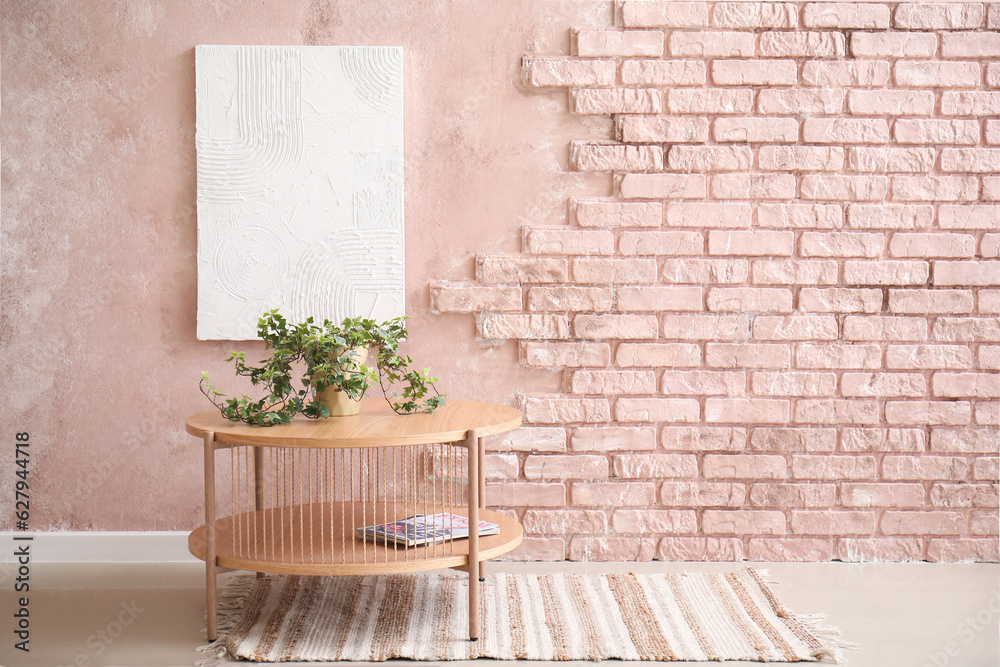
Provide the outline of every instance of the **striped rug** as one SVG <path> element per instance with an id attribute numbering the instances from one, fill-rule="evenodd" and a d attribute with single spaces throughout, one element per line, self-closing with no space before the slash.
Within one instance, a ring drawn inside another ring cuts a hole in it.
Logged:
<path id="1" fill-rule="evenodd" d="M 482 657 L 504 660 L 622 660 L 703 661 L 740 660 L 764 662 L 839 661 L 842 644 L 834 630 L 819 628 L 815 617 L 800 617 L 788 611 L 765 584 L 761 572 L 748 567 L 732 573 L 556 575 L 491 574 L 481 588 L 482 638 L 474 644 L 467 640 L 467 577 L 463 575 L 398 575 L 343 577 L 271 576 L 257 580 L 241 574 L 228 587 L 228 612 L 221 613 L 221 640 L 204 650 L 254 661 L 381 661 L 393 658 L 421 660 L 464 660 Z"/>

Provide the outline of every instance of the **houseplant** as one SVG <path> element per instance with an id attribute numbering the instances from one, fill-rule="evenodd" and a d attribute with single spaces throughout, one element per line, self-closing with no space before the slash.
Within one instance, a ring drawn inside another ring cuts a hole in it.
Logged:
<path id="1" fill-rule="evenodd" d="M 380 323 L 370 319 L 348 318 L 338 325 L 328 320 L 319 325 L 311 317 L 299 324 L 289 324 L 277 309 L 266 313 L 258 322 L 258 334 L 271 354 L 256 367 L 247 363 L 244 352 L 230 351 L 226 361 L 234 362 L 236 374 L 250 378 L 252 384 L 266 392 L 262 398 L 255 400 L 246 395 L 228 397 L 214 388 L 207 372 L 203 372 L 199 385 L 202 391 L 228 420 L 263 426 L 287 423 L 299 412 L 310 418 L 325 418 L 332 415 L 357 413 L 356 407 L 369 387 L 377 382 L 394 411 L 401 414 L 431 412 L 445 403 L 445 396 L 438 394 L 428 369 L 412 370 L 410 357 L 399 354 L 399 344 L 408 336 L 403 316 Z M 402 394 L 389 390 L 395 383 L 402 383 Z M 296 368 L 302 368 L 298 388 L 294 377 Z M 369 350 L 373 352 L 374 366 L 366 365 Z"/>

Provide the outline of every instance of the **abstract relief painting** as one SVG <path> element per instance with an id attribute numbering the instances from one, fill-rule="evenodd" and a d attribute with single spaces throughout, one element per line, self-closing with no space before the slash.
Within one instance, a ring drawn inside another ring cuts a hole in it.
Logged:
<path id="1" fill-rule="evenodd" d="M 196 48 L 197 121 L 198 339 L 255 339 L 258 317 L 276 307 L 293 322 L 310 317 L 335 320 L 357 316 L 385 319 L 404 314 L 403 138 L 402 49 L 398 47 L 330 47 L 200 46 Z"/>

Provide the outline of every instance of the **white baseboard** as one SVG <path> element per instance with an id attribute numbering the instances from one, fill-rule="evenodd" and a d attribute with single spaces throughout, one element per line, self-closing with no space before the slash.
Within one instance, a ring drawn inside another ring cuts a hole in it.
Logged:
<path id="1" fill-rule="evenodd" d="M 31 533 L 30 555 L 33 562 L 195 562 L 201 562 L 189 553 L 187 547 L 188 531 L 117 532 L 103 531 L 67 531 L 63 532 L 43 532 Z M 24 532 L 0 532 L 0 542 L 4 556 L 1 560 L 9 560 L 14 551 L 12 545 L 25 543 L 14 537 L 26 537 Z"/>

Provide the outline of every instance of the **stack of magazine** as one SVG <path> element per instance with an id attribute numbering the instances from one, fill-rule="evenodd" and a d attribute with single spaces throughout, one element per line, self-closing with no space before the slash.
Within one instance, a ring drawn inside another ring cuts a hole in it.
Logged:
<path id="1" fill-rule="evenodd" d="M 396 522 L 359 527 L 357 533 L 359 539 L 366 539 L 378 542 L 392 542 L 408 546 L 417 546 L 442 542 L 455 539 L 467 538 L 469 534 L 469 522 L 467 517 L 448 513 L 441 513 L 432 515 L 418 514 Z M 499 524 L 479 521 L 479 536 L 494 535 L 500 533 Z"/>

